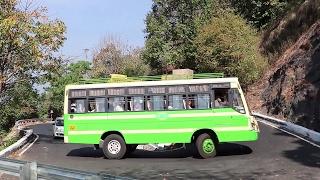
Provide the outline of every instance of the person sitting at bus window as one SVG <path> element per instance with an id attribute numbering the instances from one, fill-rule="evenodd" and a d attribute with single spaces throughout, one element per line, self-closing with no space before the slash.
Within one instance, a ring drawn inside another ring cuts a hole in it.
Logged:
<path id="1" fill-rule="evenodd" d="M 96 112 L 95 105 L 94 104 L 90 104 L 89 111 L 90 112 Z"/>
<path id="2" fill-rule="evenodd" d="M 76 113 L 77 112 L 76 107 L 76 103 L 75 102 L 71 103 L 70 113 L 71 112 L 72 113 Z"/>
<path id="3" fill-rule="evenodd" d="M 221 103 L 221 99 L 218 97 L 214 102 L 215 107 L 221 107 L 222 106 Z"/>
<path id="4" fill-rule="evenodd" d="M 123 106 L 120 106 L 122 105 L 118 102 L 115 102 L 114 109 L 114 111 L 124 111 Z"/>
<path id="5" fill-rule="evenodd" d="M 192 108 L 192 104 L 191 100 L 188 100 L 186 104 L 187 105 L 187 109 L 194 109 Z"/>
<path id="6" fill-rule="evenodd" d="M 141 99 L 134 101 L 134 109 L 132 110 L 137 111 L 142 111 L 143 109 L 143 100 Z"/>
<path id="7" fill-rule="evenodd" d="M 152 110 L 152 105 L 150 99 L 150 97 L 148 97 L 148 99 L 146 103 L 147 103 L 147 110 L 150 111 Z"/>
<path id="8" fill-rule="evenodd" d="M 221 101 L 221 103 L 220 101 L 221 106 L 228 106 L 229 104 L 227 100 L 227 98 L 228 97 L 224 96 Z"/>

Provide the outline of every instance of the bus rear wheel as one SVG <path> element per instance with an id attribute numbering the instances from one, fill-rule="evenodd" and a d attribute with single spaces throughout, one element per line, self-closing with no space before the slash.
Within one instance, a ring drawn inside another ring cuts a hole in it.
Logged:
<path id="1" fill-rule="evenodd" d="M 124 156 L 126 152 L 126 144 L 123 138 L 120 136 L 116 134 L 111 134 L 104 139 L 103 144 L 103 152 L 106 158 L 111 159 L 122 159 Z"/>
<path id="2" fill-rule="evenodd" d="M 197 154 L 201 157 L 199 158 L 204 158 L 204 159 L 208 158 L 212 158 L 212 157 L 216 156 L 217 151 L 216 150 L 216 145 L 214 141 L 209 134 L 205 133 L 198 136 L 195 143 L 196 147 L 198 153 Z"/>

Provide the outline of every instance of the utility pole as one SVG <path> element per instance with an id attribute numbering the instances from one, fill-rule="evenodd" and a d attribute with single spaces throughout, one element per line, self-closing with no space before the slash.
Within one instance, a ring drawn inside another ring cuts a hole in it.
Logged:
<path id="1" fill-rule="evenodd" d="M 87 62 L 88 58 L 87 55 L 89 50 L 90 49 L 86 48 L 84 49 L 83 49 L 85 54 L 86 60 Z"/>

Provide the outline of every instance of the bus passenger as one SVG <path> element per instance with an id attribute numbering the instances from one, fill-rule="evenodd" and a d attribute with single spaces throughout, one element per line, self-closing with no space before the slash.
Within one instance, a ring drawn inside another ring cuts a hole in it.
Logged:
<path id="1" fill-rule="evenodd" d="M 95 105 L 94 104 L 90 104 L 89 111 L 90 112 L 96 112 Z"/>
<path id="2" fill-rule="evenodd" d="M 187 100 L 186 107 L 188 109 L 194 109 L 192 108 L 192 104 L 191 100 Z"/>
<path id="3" fill-rule="evenodd" d="M 150 111 L 152 110 L 152 106 L 150 98 L 150 96 L 147 97 L 147 103 L 146 101 L 147 105 L 147 110 Z"/>
<path id="4" fill-rule="evenodd" d="M 220 104 L 223 106 L 228 106 L 229 102 L 228 104 L 227 98 L 228 97 L 224 96 L 221 101 Z"/>
<path id="5" fill-rule="evenodd" d="M 141 99 L 137 99 L 139 100 L 134 100 L 134 105 L 133 110 L 136 111 L 142 111 L 143 109 L 143 100 Z"/>
<path id="6" fill-rule="evenodd" d="M 119 102 L 115 102 L 114 109 L 114 111 L 124 111 L 124 110 L 120 103 Z"/>
<path id="7" fill-rule="evenodd" d="M 75 113 L 76 111 L 76 103 L 74 102 L 71 103 L 71 108 L 70 109 L 71 113 Z"/>
<path id="8" fill-rule="evenodd" d="M 221 107 L 221 99 L 218 97 L 214 102 L 214 106 L 217 107 Z"/>

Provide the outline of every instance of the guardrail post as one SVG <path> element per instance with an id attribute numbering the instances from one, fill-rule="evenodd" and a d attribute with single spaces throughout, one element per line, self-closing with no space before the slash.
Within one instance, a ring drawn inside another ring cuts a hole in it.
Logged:
<path id="1" fill-rule="evenodd" d="M 35 162 L 28 163 L 30 162 L 27 163 L 20 167 L 20 180 L 37 180 L 37 163 Z"/>

